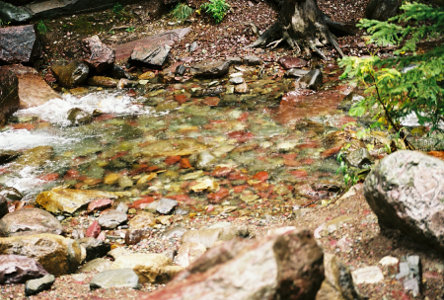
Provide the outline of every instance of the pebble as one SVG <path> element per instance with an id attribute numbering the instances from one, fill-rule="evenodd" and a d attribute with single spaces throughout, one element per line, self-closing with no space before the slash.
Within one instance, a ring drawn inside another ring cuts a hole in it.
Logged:
<path id="1" fill-rule="evenodd" d="M 363 284 L 361 283 L 372 284 L 377 283 L 383 280 L 384 278 L 383 274 L 380 268 L 376 266 L 369 266 L 352 271 L 353 282 L 356 284 Z"/>
<path id="2" fill-rule="evenodd" d="M 162 198 L 158 203 L 156 209 L 157 212 L 163 214 L 170 214 L 174 208 L 178 205 L 178 202 L 174 200 L 166 198 Z"/>
<path id="3" fill-rule="evenodd" d="M 114 229 L 121 224 L 127 221 L 128 219 L 126 213 L 116 210 L 109 210 L 98 218 L 98 222 L 101 227 L 105 229 Z"/>
<path id="4" fill-rule="evenodd" d="M 108 270 L 104 271 L 93 277 L 90 283 L 90 289 L 93 290 L 99 288 L 124 287 L 127 287 L 135 289 L 139 288 L 139 278 L 137 274 L 130 268 L 124 268 L 126 269 Z"/>
<path id="5" fill-rule="evenodd" d="M 50 289 L 55 280 L 55 276 L 51 274 L 49 274 L 39 278 L 26 281 L 25 286 L 25 295 L 28 296 L 34 295 L 40 293 L 40 292 L 45 290 Z"/>

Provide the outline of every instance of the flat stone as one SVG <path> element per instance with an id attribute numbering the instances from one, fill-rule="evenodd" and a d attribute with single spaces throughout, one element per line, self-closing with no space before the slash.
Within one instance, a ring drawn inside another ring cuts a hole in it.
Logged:
<path id="1" fill-rule="evenodd" d="M 156 211 L 162 214 L 170 214 L 173 210 L 178 204 L 178 202 L 174 200 L 166 198 L 161 198 L 161 199 L 158 203 L 156 209 Z"/>
<path id="2" fill-rule="evenodd" d="M 0 284 L 23 283 L 30 279 L 38 278 L 47 275 L 48 273 L 43 267 L 40 263 L 38 263 L 35 259 L 20 255 L 15 255 L 12 254 L 8 255 L 0 255 Z"/>
<path id="3" fill-rule="evenodd" d="M 0 63 L 8 64 L 21 63 L 30 63 L 33 59 L 36 53 L 35 49 L 37 45 L 36 40 L 37 40 L 35 32 L 33 25 L 25 25 L 21 26 L 0 27 Z"/>
<path id="4" fill-rule="evenodd" d="M 370 266 L 368 267 L 360 268 L 352 271 L 353 281 L 356 284 L 363 284 L 361 283 L 372 284 L 377 283 L 383 280 L 385 278 L 384 277 L 380 268 L 376 266 Z"/>
<path id="5" fill-rule="evenodd" d="M 131 229 L 143 229 L 150 228 L 156 225 L 156 220 L 154 216 L 151 212 L 141 211 L 136 214 L 128 223 Z"/>
<path id="6" fill-rule="evenodd" d="M 91 212 L 103 210 L 112 206 L 113 204 L 113 200 L 109 199 L 95 199 L 89 203 L 87 209 L 88 213 L 92 213 Z"/>
<path id="7" fill-rule="evenodd" d="M 84 190 L 66 189 L 62 187 L 56 187 L 49 191 L 42 192 L 37 196 L 36 203 L 46 209 L 46 210 L 55 214 L 66 213 L 72 214 L 73 213 L 82 207 L 85 206 L 95 199 L 100 199 L 105 198 L 114 199 L 118 198 L 114 194 L 102 191 L 88 190 Z"/>
<path id="8" fill-rule="evenodd" d="M 243 57 L 243 63 L 247 65 L 253 66 L 257 65 L 261 65 L 263 63 L 262 59 L 256 56 L 252 55 L 248 55 L 248 56 Z"/>
<path id="9" fill-rule="evenodd" d="M 307 66 L 307 61 L 303 59 L 296 57 L 284 56 L 286 57 L 281 57 L 278 62 L 285 70 L 287 70 L 295 68 L 301 68 Z"/>
<path id="10" fill-rule="evenodd" d="M 168 281 L 184 268 L 177 266 L 173 266 L 171 259 L 161 254 L 150 254 L 131 254 L 119 256 L 113 263 L 111 268 L 114 269 L 132 268 L 139 276 L 140 283 L 150 282 L 151 283 L 160 283 Z"/>
<path id="11" fill-rule="evenodd" d="M 55 281 L 55 276 L 51 274 L 49 274 L 37 279 L 35 279 L 26 281 L 25 286 L 25 295 L 28 296 L 35 295 L 45 290 L 49 290 Z"/>
<path id="12" fill-rule="evenodd" d="M 93 290 L 99 288 L 120 288 L 125 287 L 129 288 L 138 289 L 139 287 L 139 278 L 137 274 L 130 268 L 124 268 L 122 269 L 112 270 L 108 270 L 104 271 L 93 277 L 90 283 L 90 289 Z"/>
<path id="13" fill-rule="evenodd" d="M 110 77 L 102 76 L 92 76 L 94 77 L 89 78 L 87 82 L 89 85 L 93 86 L 106 87 L 110 88 L 117 87 L 119 80 Z"/>
<path id="14" fill-rule="evenodd" d="M 4 238 L 0 238 L 0 254 L 10 254 L 21 255 L 33 258 L 39 262 L 46 271 L 57 276 L 70 273 L 75 271 L 80 263 L 81 259 L 81 249 L 78 243 L 74 240 L 69 239 L 56 235 L 44 233 L 46 234 L 42 234 L 23 236 L 19 236 Z"/>
<path id="15" fill-rule="evenodd" d="M 249 93 L 249 89 L 247 83 L 243 82 L 243 83 L 236 85 L 235 88 L 234 87 L 236 93 L 239 93 L 244 94 Z"/>
<path id="16" fill-rule="evenodd" d="M 104 229 L 115 229 L 115 228 L 123 223 L 127 222 L 128 219 L 127 214 L 121 211 L 116 210 L 112 209 L 114 210 L 109 210 L 104 213 L 98 218 L 98 222 L 100 226 Z"/>
<path id="17" fill-rule="evenodd" d="M 207 61 L 191 66 L 191 72 L 195 77 L 204 78 L 220 78 L 226 75 L 229 71 L 230 63 L 226 61 Z"/>
<path id="18" fill-rule="evenodd" d="M 53 215 L 46 211 L 38 208 L 30 208 L 28 209 L 21 209 L 5 215 L 0 221 L 0 236 L 5 237 L 24 235 L 29 235 L 41 233 L 62 234 L 62 227 L 60 223 Z"/>
<path id="19" fill-rule="evenodd" d="M 133 63 L 138 64 L 142 64 L 148 67 L 158 69 L 162 69 L 162 68 L 166 61 L 172 47 L 168 45 L 153 45 L 151 44 L 147 45 L 139 44 L 135 46 L 130 58 Z"/>
<path id="20" fill-rule="evenodd" d="M 244 79 L 241 77 L 232 77 L 234 78 L 230 78 L 229 82 L 236 85 L 244 83 Z"/>
<path id="21" fill-rule="evenodd" d="M 306 74 L 310 72 L 310 70 L 305 70 L 293 68 L 292 68 L 287 71 L 286 71 L 284 75 L 285 77 L 296 78 L 304 77 Z"/>

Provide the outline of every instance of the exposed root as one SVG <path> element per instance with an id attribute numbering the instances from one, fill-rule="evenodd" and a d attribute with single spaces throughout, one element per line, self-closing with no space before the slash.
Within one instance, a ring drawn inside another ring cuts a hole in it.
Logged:
<path id="1" fill-rule="evenodd" d="M 309 44 L 310 45 L 310 49 L 312 50 L 322 58 L 322 59 L 327 60 L 327 58 L 316 46 L 311 40 Z"/>
<path id="2" fill-rule="evenodd" d="M 265 47 L 271 47 L 271 49 L 273 49 L 277 47 L 284 39 L 282 37 L 281 39 L 274 41 L 266 45 L 268 46 Z"/>

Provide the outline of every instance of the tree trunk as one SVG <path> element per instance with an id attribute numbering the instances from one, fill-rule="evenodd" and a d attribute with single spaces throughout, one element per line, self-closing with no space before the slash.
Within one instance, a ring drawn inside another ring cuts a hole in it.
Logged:
<path id="1" fill-rule="evenodd" d="M 317 0 L 284 0 L 281 7 L 278 20 L 271 26 L 252 44 L 247 47 L 261 47 L 259 46 L 275 47 L 279 44 L 284 41 L 299 54 L 303 51 L 310 57 L 312 51 L 316 52 L 322 59 L 327 59 L 323 53 L 317 48 L 330 43 L 337 50 L 342 58 L 344 55 L 332 33 L 329 28 L 339 31 L 348 32 L 343 24 L 333 21 L 318 8 Z"/>

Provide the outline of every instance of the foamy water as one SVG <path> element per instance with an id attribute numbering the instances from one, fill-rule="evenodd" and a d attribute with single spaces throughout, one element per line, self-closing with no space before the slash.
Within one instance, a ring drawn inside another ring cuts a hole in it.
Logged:
<path id="1" fill-rule="evenodd" d="M 68 111 L 74 108 L 79 108 L 86 112 L 91 114 L 96 110 L 101 111 L 99 112 L 120 115 L 139 115 L 151 113 L 151 109 L 137 103 L 134 98 L 109 92 L 98 92 L 79 98 L 69 95 L 64 95 L 62 99 L 53 99 L 40 106 L 21 110 L 15 113 L 15 116 L 20 117 L 27 117 L 36 116 L 45 121 L 62 126 L 69 126 L 71 122 L 67 120 Z"/>
<path id="2" fill-rule="evenodd" d="M 7 150 L 20 150 L 33 148 L 39 146 L 58 146 L 67 145 L 71 143 L 79 141 L 79 139 L 75 138 L 67 138 L 58 136 L 43 132 L 31 132 L 25 129 L 21 129 L 19 130 L 8 130 L 0 133 L 0 149 Z"/>

